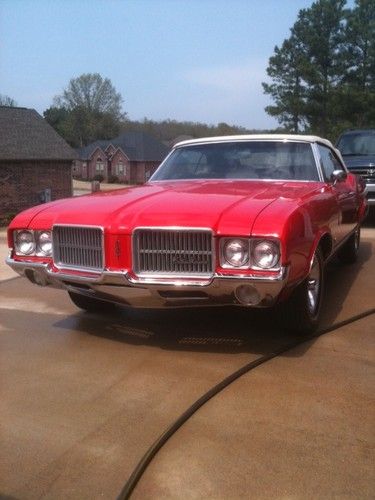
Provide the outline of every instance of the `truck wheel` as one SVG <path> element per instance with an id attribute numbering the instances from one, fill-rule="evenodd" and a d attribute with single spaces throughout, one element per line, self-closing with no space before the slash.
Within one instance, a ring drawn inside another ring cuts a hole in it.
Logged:
<path id="1" fill-rule="evenodd" d="M 292 293 L 290 297 L 285 303 L 281 304 L 282 321 L 286 329 L 296 332 L 305 334 L 314 332 L 318 326 L 323 298 L 325 281 L 324 270 L 324 261 L 321 250 L 318 248 L 314 255 L 312 265 L 308 276 Z"/>
<path id="2" fill-rule="evenodd" d="M 337 255 L 340 261 L 345 264 L 352 264 L 357 260 L 359 251 L 360 237 L 360 226 L 356 230 L 349 238 L 338 252 Z"/>
<path id="3" fill-rule="evenodd" d="M 79 308 L 84 310 L 88 312 L 109 312 L 115 309 L 115 305 L 113 303 L 94 298 L 83 295 L 73 292 L 68 291 L 68 293 L 73 303 Z"/>

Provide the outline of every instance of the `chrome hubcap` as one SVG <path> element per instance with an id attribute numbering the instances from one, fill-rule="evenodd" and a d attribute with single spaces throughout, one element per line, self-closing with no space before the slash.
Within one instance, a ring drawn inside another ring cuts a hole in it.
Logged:
<path id="1" fill-rule="evenodd" d="M 320 274 L 320 265 L 319 261 L 315 255 L 308 279 L 308 304 L 309 312 L 313 315 L 315 314 L 318 306 L 319 297 L 320 289 L 320 283 L 321 279 Z"/>

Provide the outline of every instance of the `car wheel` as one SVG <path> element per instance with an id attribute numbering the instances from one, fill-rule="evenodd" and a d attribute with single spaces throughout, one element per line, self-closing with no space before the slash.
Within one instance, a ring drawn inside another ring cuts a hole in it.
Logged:
<path id="1" fill-rule="evenodd" d="M 115 309 L 115 305 L 113 303 L 94 298 L 83 295 L 73 292 L 68 291 L 68 293 L 73 303 L 79 308 L 89 312 L 109 312 Z"/>
<path id="2" fill-rule="evenodd" d="M 306 279 L 294 290 L 289 298 L 281 307 L 282 321 L 286 329 L 300 333 L 312 333 L 318 326 L 323 298 L 325 280 L 324 265 L 324 261 L 321 250 L 318 248 L 314 255 L 310 271 Z"/>
<path id="3" fill-rule="evenodd" d="M 360 226 L 356 230 L 350 237 L 338 252 L 337 256 L 342 263 L 347 264 L 352 264 L 357 260 L 359 251 L 360 237 Z"/>

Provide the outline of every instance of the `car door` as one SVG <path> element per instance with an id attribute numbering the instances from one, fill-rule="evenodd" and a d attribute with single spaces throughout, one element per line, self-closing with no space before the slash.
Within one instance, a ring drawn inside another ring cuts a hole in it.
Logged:
<path id="1" fill-rule="evenodd" d="M 337 224 L 334 236 L 335 244 L 339 243 L 355 228 L 357 221 L 357 196 L 355 179 L 350 176 L 334 150 L 324 144 L 318 144 L 321 166 L 324 178 L 337 206 Z M 333 172 L 340 170 L 346 174 L 342 180 L 334 180 L 332 177 Z"/>

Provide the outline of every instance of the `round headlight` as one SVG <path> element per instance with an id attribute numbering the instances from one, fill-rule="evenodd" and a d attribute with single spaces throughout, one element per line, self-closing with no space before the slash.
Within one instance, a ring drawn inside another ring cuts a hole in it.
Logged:
<path id="1" fill-rule="evenodd" d="M 254 245 L 252 254 L 254 265 L 263 269 L 269 269 L 275 267 L 279 260 L 279 249 L 277 244 L 272 241 L 268 241 L 264 240 Z"/>
<path id="2" fill-rule="evenodd" d="M 52 255 L 52 239 L 51 232 L 49 231 L 44 231 L 39 234 L 38 239 L 38 252 L 42 253 L 43 255 L 50 256 Z"/>
<path id="3" fill-rule="evenodd" d="M 15 247 L 16 253 L 26 255 L 30 255 L 34 253 L 36 247 L 33 232 L 25 230 L 24 231 L 20 231 L 16 233 L 15 242 Z"/>
<path id="4" fill-rule="evenodd" d="M 223 250 L 223 254 L 225 261 L 229 264 L 234 267 L 242 267 L 248 262 L 249 258 L 249 244 L 247 240 L 237 239 L 232 240 L 228 240 L 224 245 Z"/>

